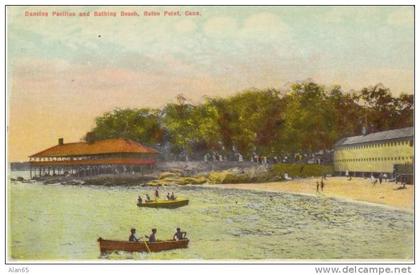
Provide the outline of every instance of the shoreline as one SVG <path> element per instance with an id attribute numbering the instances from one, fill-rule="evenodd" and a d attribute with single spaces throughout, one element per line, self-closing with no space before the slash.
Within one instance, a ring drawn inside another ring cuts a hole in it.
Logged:
<path id="1" fill-rule="evenodd" d="M 394 183 L 384 182 L 380 186 L 378 182 L 374 187 L 368 180 L 361 178 L 353 178 L 353 181 L 357 181 L 357 185 L 362 185 L 362 188 L 370 189 L 365 196 L 361 197 L 354 193 L 347 192 L 341 189 L 342 186 L 337 186 L 333 189 L 339 189 L 339 193 L 336 190 L 328 191 L 331 185 L 342 185 L 347 179 L 343 177 L 331 177 L 326 180 L 326 192 L 316 192 L 316 178 L 292 180 L 287 182 L 250 183 L 228 184 L 212 184 L 200 185 L 203 187 L 236 190 L 245 190 L 263 192 L 280 193 L 318 197 L 329 198 L 352 203 L 357 203 L 387 208 L 393 210 L 397 210 L 412 213 L 414 213 L 414 199 L 413 186 L 407 185 L 407 189 L 397 190 L 392 188 L 398 186 Z M 392 197 L 388 199 L 393 194 L 390 192 L 395 192 L 396 197 Z M 356 191 L 360 191 L 360 186 L 355 187 Z M 314 188 L 308 191 L 308 187 Z M 385 199 L 384 195 L 389 196 Z M 373 187 L 376 189 L 372 191 Z"/>
<path id="2" fill-rule="evenodd" d="M 324 198 L 329 199 L 333 199 L 342 202 L 355 203 L 359 204 L 379 207 L 384 208 L 391 210 L 400 211 L 408 213 L 414 214 L 414 209 L 405 208 L 393 206 L 385 204 L 371 202 L 351 199 L 350 198 L 330 196 L 319 196 L 312 194 L 304 193 L 300 192 L 280 191 L 255 189 L 251 188 L 237 188 L 230 186 L 222 186 L 227 184 L 214 185 L 207 184 L 198 186 L 199 187 L 212 189 L 213 188 L 219 189 L 234 190 L 239 190 L 259 192 L 288 194 L 295 195 Z"/>
<path id="3" fill-rule="evenodd" d="M 405 189 L 397 189 L 402 186 L 391 182 L 387 182 L 372 184 L 369 179 L 361 178 L 354 178 L 350 181 L 344 177 L 329 177 L 324 181 L 325 185 L 324 191 L 317 192 L 316 187 L 316 182 L 320 182 L 320 178 L 310 177 L 312 178 L 301 178 L 285 181 L 238 183 L 212 183 L 203 179 L 200 183 L 186 182 L 183 184 L 178 184 L 173 178 L 167 178 L 168 182 L 162 186 L 177 186 L 181 188 L 184 186 L 197 186 L 205 188 L 214 188 L 236 190 L 245 190 L 278 193 L 284 193 L 324 198 L 331 198 L 347 202 L 363 203 L 407 212 L 414 213 L 414 185 L 407 185 Z M 37 179 L 36 181 L 46 185 L 51 184 L 89 186 L 120 186 L 122 187 L 145 186 L 153 187 L 161 185 L 152 185 L 149 181 L 155 179 L 154 175 L 124 175 L 114 176 L 105 175 L 88 178 L 78 179 L 72 177 L 50 178 Z M 26 179 L 20 182 L 31 183 L 35 181 Z M 21 181 L 12 178 L 11 181 Z M 183 180 L 188 178 L 180 177 Z"/>

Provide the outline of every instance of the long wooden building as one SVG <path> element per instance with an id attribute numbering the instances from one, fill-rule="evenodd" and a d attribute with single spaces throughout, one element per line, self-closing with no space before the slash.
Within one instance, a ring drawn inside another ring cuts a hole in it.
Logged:
<path id="1" fill-rule="evenodd" d="M 414 153 L 414 149 L 413 145 L 414 139 L 414 127 L 403 128 L 344 138 L 335 144 L 334 161 L 334 167 L 336 172 L 343 175 L 348 174 L 354 176 L 365 176 L 385 174 L 389 177 L 396 177 L 401 176 L 408 177 L 412 177 L 413 173 Z"/>
<path id="2" fill-rule="evenodd" d="M 44 150 L 33 155 L 29 156 L 31 179 L 33 176 L 58 175 L 88 176 L 100 174 L 137 173 L 143 173 L 152 169 L 156 163 L 158 152 L 152 148 L 147 147 L 137 142 L 127 139 L 120 138 L 103 140 L 87 143 L 89 142 L 64 143 L 64 139 L 60 138 L 57 145 Z"/>

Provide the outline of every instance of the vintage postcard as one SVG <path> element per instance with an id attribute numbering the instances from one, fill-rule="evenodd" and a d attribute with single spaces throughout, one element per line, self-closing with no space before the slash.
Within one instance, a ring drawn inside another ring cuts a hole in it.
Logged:
<path id="1" fill-rule="evenodd" d="M 414 259 L 414 6 L 6 6 L 6 46 L 7 168 L 6 183 L 7 209 L 6 262 L 11 263 L 66 263 L 70 262 L 121 263 L 184 263 L 188 262 L 279 263 L 395 262 L 410 264 Z"/>

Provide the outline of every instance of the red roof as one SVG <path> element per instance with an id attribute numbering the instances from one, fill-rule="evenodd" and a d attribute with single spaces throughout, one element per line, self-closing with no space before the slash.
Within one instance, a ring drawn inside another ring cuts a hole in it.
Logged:
<path id="1" fill-rule="evenodd" d="M 109 158 L 104 159 L 83 160 L 61 161 L 31 161 L 30 164 L 34 166 L 63 166 L 86 165 L 117 165 L 115 164 L 124 165 L 135 165 L 139 166 L 146 165 L 152 165 L 156 164 L 156 160 L 152 159 L 143 159 L 123 158 Z"/>
<path id="2" fill-rule="evenodd" d="M 104 140 L 96 141 L 92 143 L 81 142 L 75 143 L 70 143 L 59 145 L 54 146 L 30 156 L 31 157 L 63 157 L 76 156 L 97 155 L 102 154 L 125 153 L 159 154 L 158 152 L 152 148 L 147 147 L 137 142 L 128 139 L 118 138 L 116 139 L 108 139 Z"/>

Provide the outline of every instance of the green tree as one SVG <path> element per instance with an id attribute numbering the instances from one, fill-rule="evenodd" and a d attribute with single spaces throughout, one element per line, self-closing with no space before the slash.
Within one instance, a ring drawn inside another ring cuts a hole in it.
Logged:
<path id="1" fill-rule="evenodd" d="M 394 98 L 389 90 L 381 85 L 365 88 L 358 92 L 348 93 L 343 92 L 340 86 L 328 88 L 313 82 L 294 83 L 285 95 L 274 89 L 259 90 L 255 89 L 247 90 L 228 97 L 206 98 L 201 104 L 193 105 L 182 95 L 178 95 L 176 103 L 170 103 L 160 110 L 154 109 L 116 109 L 96 118 L 96 127 L 85 136 L 88 142 L 100 139 L 120 137 L 128 138 L 147 144 L 169 143 L 172 153 L 201 158 L 203 154 L 213 151 L 228 155 L 233 154 L 233 149 L 247 158 L 255 152 L 260 155 L 270 156 L 299 153 L 304 154 L 332 148 L 337 141 L 344 137 L 361 134 L 362 127 L 368 126 L 370 132 L 413 126 L 414 99 L 413 95 L 402 94 Z"/>
<path id="2" fill-rule="evenodd" d="M 183 152 L 187 154 L 191 154 L 192 152 L 194 140 L 197 135 L 197 126 L 194 117 L 195 106 L 191 104 L 187 103 L 186 99 L 181 94 L 177 98 L 177 103 L 168 104 L 163 108 L 162 115 L 162 124 L 169 134 L 169 140 L 171 144 L 173 152 L 177 154 Z"/>
<path id="3" fill-rule="evenodd" d="M 160 111 L 146 108 L 138 109 L 121 109 L 117 108 L 111 112 L 107 112 L 95 119 L 96 125 L 85 137 L 86 140 L 98 140 L 112 138 L 125 138 L 151 145 L 163 142 L 162 141 L 163 131 L 160 125 Z"/>
<path id="4" fill-rule="evenodd" d="M 365 123 L 367 127 L 369 132 L 373 132 L 382 131 L 392 128 L 393 124 L 395 124 L 395 119 L 400 119 L 396 115 L 396 109 L 395 100 L 392 95 L 389 89 L 380 84 L 375 85 L 375 86 L 362 89 L 358 95 L 355 98 L 363 110 L 363 112 L 365 119 Z"/>

